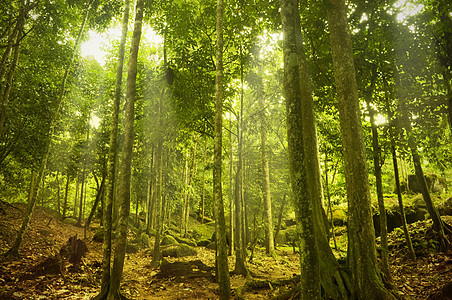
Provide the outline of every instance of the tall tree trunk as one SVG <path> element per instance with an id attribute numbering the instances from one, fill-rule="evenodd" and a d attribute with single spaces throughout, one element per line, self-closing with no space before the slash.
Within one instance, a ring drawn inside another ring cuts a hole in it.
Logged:
<path id="1" fill-rule="evenodd" d="M 68 172 L 67 176 L 65 188 L 65 193 L 64 197 L 63 206 L 62 219 L 65 219 L 66 215 L 67 207 L 68 194 L 70 181 L 70 176 Z"/>
<path id="2" fill-rule="evenodd" d="M 188 181 L 189 175 L 189 162 L 188 164 L 189 157 L 188 159 L 189 155 L 187 152 L 184 156 L 185 156 L 184 171 L 184 192 L 182 202 L 181 213 L 182 211 L 181 220 L 181 230 L 185 235 L 186 229 L 186 215 L 187 213 L 186 208 L 187 210 L 188 192 L 189 188 L 188 185 L 189 185 Z"/>
<path id="3" fill-rule="evenodd" d="M 115 250 L 112 270 L 111 275 L 111 281 L 107 299 L 121 299 L 119 288 L 122 277 L 124 262 L 127 240 L 128 224 L 130 209 L 130 196 L 131 170 L 134 136 L 134 104 L 136 96 L 136 82 L 138 54 L 142 30 L 142 25 L 144 4 L 144 0 L 137 0 L 136 5 L 136 12 L 132 40 L 131 49 L 128 66 L 127 89 L 125 106 L 124 129 L 124 141 L 122 153 L 122 158 L 120 166 L 120 186 L 118 198 L 120 205 L 120 211 L 118 227 L 119 236 Z"/>
<path id="4" fill-rule="evenodd" d="M 83 167 L 82 174 L 81 185 L 80 194 L 79 207 L 79 212 L 78 219 L 76 225 L 77 226 L 81 226 L 82 213 L 83 207 L 84 187 L 85 183 L 85 167 Z"/>
<path id="5" fill-rule="evenodd" d="M 290 174 L 292 190 L 292 198 L 295 210 L 297 222 L 297 230 L 299 238 L 301 276 L 300 281 L 300 299 L 321 299 L 320 277 L 319 260 L 315 237 L 313 209 L 313 204 L 311 200 L 311 195 L 308 184 L 305 150 L 305 140 L 304 136 L 302 102 L 301 94 L 306 91 L 301 90 L 301 84 L 303 79 L 300 75 L 300 59 L 299 55 L 300 49 L 299 40 L 299 23 L 298 0 L 283 0 L 280 2 L 281 8 L 281 16 L 283 28 L 284 78 L 284 90 L 286 101 L 287 135 L 288 141 L 289 163 Z"/>
<path id="6" fill-rule="evenodd" d="M 204 222 L 205 212 L 205 181 L 206 183 L 205 176 L 205 172 L 207 156 L 207 137 L 205 137 L 204 142 L 204 153 L 203 164 L 202 183 L 201 202 L 201 224 L 205 223 Z"/>
<path id="7" fill-rule="evenodd" d="M 349 218 L 348 217 L 349 246 L 348 259 L 352 274 L 353 283 L 357 293 L 357 297 L 361 299 L 396 299 L 384 286 L 378 270 L 376 252 L 375 235 L 372 218 L 370 191 L 364 146 L 357 85 L 356 80 L 351 37 L 348 26 L 345 0 L 327 0 L 327 15 L 330 32 L 334 75 L 337 95 L 343 147 Z"/>
<path id="8" fill-rule="evenodd" d="M 235 223 L 234 220 L 234 198 L 233 175 L 233 151 L 232 128 L 232 113 L 229 119 L 229 141 L 230 145 L 229 150 L 229 191 L 229 212 L 230 230 L 230 234 L 229 239 L 230 243 L 229 248 L 229 255 L 233 255 L 234 253 L 235 238 L 236 234 L 234 234 Z"/>
<path id="9" fill-rule="evenodd" d="M 59 171 L 57 171 L 56 176 L 57 193 L 57 211 L 60 216 L 61 210 L 61 201 L 60 192 L 59 175 Z"/>
<path id="10" fill-rule="evenodd" d="M 416 259 L 416 254 L 415 254 L 407 224 L 403 201 L 401 188 L 399 176 L 399 171 L 397 159 L 395 143 L 394 136 L 394 129 L 391 125 L 390 129 L 390 133 L 391 151 L 396 189 L 402 226 L 410 258 L 412 259 Z M 393 114 L 390 107 L 389 99 L 388 94 L 389 94 L 387 82 L 384 76 L 383 79 L 383 83 L 385 87 L 385 103 L 386 109 L 389 121 L 389 125 L 393 123 Z"/>
<path id="11" fill-rule="evenodd" d="M 271 256 L 274 254 L 274 246 L 273 227 L 272 208 L 271 199 L 270 176 L 268 160 L 266 151 L 267 135 L 267 126 L 265 110 L 265 106 L 264 99 L 260 96 L 259 101 L 261 112 L 261 117 L 260 115 L 261 123 L 260 133 L 261 135 L 261 155 L 262 159 L 263 187 L 262 186 L 263 194 L 265 215 L 264 226 L 265 224 L 266 240 L 266 253 Z"/>
<path id="12" fill-rule="evenodd" d="M 214 153 L 213 176 L 213 193 L 216 221 L 216 241 L 217 245 L 216 256 L 216 275 L 219 286 L 219 298 L 222 300 L 229 300 L 231 295 L 230 284 L 230 280 L 228 267 L 225 218 L 224 213 L 224 207 L 222 191 L 222 129 L 223 107 L 223 15 L 224 9 L 223 4 L 223 0 L 217 0 L 216 15 L 216 65 L 215 88 L 215 114 L 214 137 Z"/>
<path id="13" fill-rule="evenodd" d="M 372 140 L 372 151 L 374 167 L 374 173 L 376 180 L 376 184 L 377 196 L 379 211 L 381 246 L 382 251 L 381 254 L 381 265 L 382 271 L 386 278 L 386 282 L 392 283 L 392 277 L 390 271 L 389 260 L 389 256 L 387 222 L 387 216 L 384 202 L 382 181 L 381 160 L 381 153 L 378 138 L 378 130 L 375 121 L 375 113 L 370 104 L 373 90 L 374 80 L 372 80 L 371 88 L 366 95 L 366 102 L 371 124 Z"/>
<path id="14" fill-rule="evenodd" d="M 97 207 L 103 196 L 105 188 L 105 175 L 102 179 L 100 186 L 101 187 L 98 187 L 96 198 L 87 220 L 85 223 L 85 230 L 88 228 L 94 216 L 97 209 Z"/>
<path id="15" fill-rule="evenodd" d="M 160 249 L 160 239 L 163 225 L 162 206 L 162 161 L 163 143 L 161 139 L 158 144 L 156 158 L 156 181 L 155 216 L 155 240 L 153 252 L 151 266 L 156 267 L 160 265 L 161 256 Z"/>
<path id="16" fill-rule="evenodd" d="M 235 251 L 236 253 L 235 266 L 234 273 L 247 277 L 249 274 L 245 264 L 246 249 L 245 245 L 246 245 L 244 226 L 243 188 L 243 157 L 242 153 L 243 141 L 243 124 L 242 126 L 243 118 L 243 67 L 241 64 L 241 92 L 240 113 L 237 119 L 238 152 L 238 160 L 235 187 L 235 209 L 236 241 Z"/>
<path id="17" fill-rule="evenodd" d="M 421 192 L 429 214 L 432 219 L 433 223 L 433 228 L 436 232 L 438 236 L 439 248 L 440 252 L 441 251 L 447 252 L 449 248 L 450 244 L 445 233 L 446 229 L 437 209 L 432 200 L 425 178 L 419 154 L 418 155 L 416 144 L 414 140 L 413 134 L 407 127 L 408 141 L 411 152 L 417 180 L 420 185 Z"/>
<path id="18" fill-rule="evenodd" d="M 62 101 L 64 97 L 66 86 L 66 82 L 74 59 L 79 47 L 81 39 L 91 8 L 91 4 L 95 1 L 91 0 L 85 12 L 85 15 L 80 29 L 78 33 L 71 56 L 66 66 L 61 85 L 59 97 L 56 101 L 55 109 L 53 112 L 50 126 L 46 141 L 42 159 L 41 160 L 38 175 L 36 181 L 29 197 L 30 199 L 28 207 L 20 229 L 13 245 L 7 252 L 5 255 L 17 257 L 19 256 L 19 249 L 33 212 L 39 190 L 40 185 L 43 180 L 46 168 L 47 162 L 50 152 L 53 136 L 58 119 Z"/>
<path id="19" fill-rule="evenodd" d="M 274 237 L 274 241 L 275 249 L 277 244 L 276 242 L 281 226 L 284 209 L 286 201 L 286 194 L 284 194 L 281 205 L 278 219 L 278 223 L 276 228 Z"/>
<path id="20" fill-rule="evenodd" d="M 14 51 L 13 58 L 8 74 L 5 87 L 3 91 L 0 90 L 1 94 L 2 100 L 0 104 L 0 139 L 1 141 L 4 124 L 6 120 L 6 116 L 8 108 L 10 92 L 12 87 L 13 82 L 13 78 L 18 61 L 19 56 L 20 44 L 19 42 L 21 38 L 21 34 L 18 34 L 16 40 L 16 44 L 13 49 Z M 23 13 L 24 8 L 19 15 L 18 24 L 19 26 L 18 31 L 21 32 L 23 31 L 24 21 L 24 17 Z M 0 87 L 3 87 L 3 79 L 0 82 Z"/>
<path id="21" fill-rule="evenodd" d="M 121 35 L 119 47 L 118 60 L 116 71 L 115 90 L 115 94 L 113 106 L 112 117 L 110 127 L 109 148 L 107 168 L 106 189 L 105 202 L 103 216 L 104 237 L 103 242 L 102 276 L 101 283 L 101 292 L 94 298 L 97 300 L 106 298 L 110 285 L 110 277 L 112 241 L 111 242 L 113 207 L 113 201 L 115 193 L 116 177 L 116 166 L 118 154 L 118 135 L 119 109 L 122 96 L 121 88 L 122 82 L 124 60 L 125 46 L 127 36 L 130 5 L 130 0 L 125 0 L 124 5 L 124 13 L 122 23 Z"/>

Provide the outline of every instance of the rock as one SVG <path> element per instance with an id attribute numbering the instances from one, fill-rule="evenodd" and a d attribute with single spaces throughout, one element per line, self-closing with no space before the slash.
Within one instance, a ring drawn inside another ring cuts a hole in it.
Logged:
<path id="1" fill-rule="evenodd" d="M 449 197 L 449 198 L 445 200 L 439 205 L 438 206 L 438 210 L 441 216 L 442 215 L 452 215 L 452 197 Z"/>
<path id="2" fill-rule="evenodd" d="M 446 181 L 444 178 L 437 175 L 433 173 L 426 173 L 424 175 L 427 185 L 428 189 L 433 193 L 439 193 L 443 192 L 446 187 Z M 415 174 L 412 174 L 408 175 L 408 190 L 409 190 L 415 193 L 421 193 L 420 183 L 418 182 L 417 177 Z M 407 184 L 406 180 L 401 182 L 401 186 L 402 192 L 403 192 L 407 190 Z M 396 192 L 395 189 L 394 192 Z"/>
<path id="3" fill-rule="evenodd" d="M 162 240 L 161 243 L 161 245 L 177 245 L 179 244 L 177 240 L 174 237 L 170 235 L 165 235 Z"/>
<path id="4" fill-rule="evenodd" d="M 345 211 L 340 207 L 333 207 L 332 219 L 334 226 L 342 226 L 346 224 L 347 219 L 347 215 Z"/>
<path id="5" fill-rule="evenodd" d="M 197 243 L 196 242 L 189 239 L 178 237 L 176 236 L 174 237 L 176 241 L 182 244 L 184 244 L 188 245 L 192 247 L 196 247 L 197 245 Z"/>
<path id="6" fill-rule="evenodd" d="M 142 248 L 146 248 L 150 247 L 150 239 L 149 235 L 148 235 L 145 233 L 141 233 L 139 240 L 140 244 Z"/>
<path id="7" fill-rule="evenodd" d="M 163 249 L 162 250 L 162 256 L 165 257 L 169 256 L 172 257 L 177 257 L 175 258 L 181 257 L 197 255 L 197 253 L 196 249 L 187 245 L 183 244 L 178 244 L 180 245 L 169 245 Z"/>

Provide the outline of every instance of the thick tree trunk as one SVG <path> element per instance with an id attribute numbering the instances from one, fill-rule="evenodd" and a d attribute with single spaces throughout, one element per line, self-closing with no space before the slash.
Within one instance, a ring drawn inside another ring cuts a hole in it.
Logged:
<path id="1" fill-rule="evenodd" d="M 321 299 L 319 258 L 315 235 L 312 196 L 312 188 L 308 186 L 308 182 L 305 147 L 306 137 L 304 137 L 304 124 L 303 120 L 302 93 L 309 91 L 302 90 L 301 84 L 304 79 L 300 73 L 300 59 L 299 23 L 298 0 L 281 0 L 281 15 L 284 37 L 283 41 L 284 65 L 284 89 L 286 101 L 287 135 L 288 139 L 289 161 L 290 176 L 293 196 L 292 197 L 296 215 L 299 239 L 301 272 L 300 287 L 300 299 Z"/>
<path id="2" fill-rule="evenodd" d="M 222 191 L 222 129 L 223 107 L 223 15 L 224 11 L 223 4 L 223 0 L 217 0 L 216 15 L 216 66 L 215 89 L 215 114 L 214 137 L 214 155 L 213 178 L 213 195 L 215 207 L 216 225 L 216 241 L 217 245 L 216 260 L 217 271 L 216 275 L 219 286 L 219 298 L 222 300 L 229 300 L 231 295 L 227 255 L 226 228 L 224 213 L 224 207 Z"/>
<path id="3" fill-rule="evenodd" d="M 122 153 L 122 158 L 120 166 L 120 185 L 118 198 L 120 205 L 120 212 L 118 225 L 119 237 L 116 245 L 111 276 L 110 286 L 107 299 L 121 299 L 119 290 L 122 277 L 127 240 L 128 224 L 130 209 L 130 196 L 131 170 L 134 136 L 134 104 L 136 96 L 136 86 L 137 68 L 138 54 L 141 36 L 144 4 L 144 0 L 137 0 L 136 7 L 136 11 L 129 63 L 128 64 L 127 90 L 126 95 L 124 125 L 124 141 Z"/>
<path id="4" fill-rule="evenodd" d="M 349 218 L 348 217 L 349 246 L 348 259 L 352 274 L 353 284 L 359 299 L 396 299 L 384 286 L 377 267 L 375 236 L 372 218 L 370 191 L 364 146 L 357 86 L 356 81 L 351 37 L 348 26 L 345 0 L 327 0 L 327 14 L 330 33 L 335 82 L 337 95 L 343 147 Z"/>
<path id="5" fill-rule="evenodd" d="M 80 45 L 81 39 L 89 14 L 93 0 L 91 0 L 85 12 L 84 20 L 83 21 L 74 45 L 73 51 L 69 60 L 66 66 L 61 85 L 59 97 L 56 101 L 55 108 L 53 112 L 51 122 L 45 147 L 40 165 L 36 183 L 34 184 L 29 196 L 29 205 L 25 216 L 22 223 L 21 228 L 12 247 L 7 252 L 5 255 L 19 257 L 19 249 L 23 239 L 23 237 L 27 228 L 36 203 L 40 185 L 43 180 L 46 168 L 47 162 L 50 152 L 53 136 L 58 119 L 62 101 L 64 97 L 67 79 L 74 59 Z"/>
<path id="6" fill-rule="evenodd" d="M 262 162 L 263 184 L 262 191 L 263 189 L 264 206 L 265 214 L 265 218 L 264 222 L 266 235 L 266 253 L 271 256 L 274 254 L 274 245 L 273 228 L 272 207 L 271 200 L 270 177 L 269 166 L 266 149 L 267 137 L 265 106 L 264 99 L 260 96 L 259 101 L 261 112 L 261 126 L 260 130 L 261 136 L 261 152 Z"/>

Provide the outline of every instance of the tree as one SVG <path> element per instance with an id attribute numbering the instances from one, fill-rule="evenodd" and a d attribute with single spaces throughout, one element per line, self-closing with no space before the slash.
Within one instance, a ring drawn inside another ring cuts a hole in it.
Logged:
<path id="1" fill-rule="evenodd" d="M 120 205 L 119 224 L 118 222 L 119 232 L 119 238 L 115 250 L 114 261 L 112 269 L 110 285 L 107 299 L 122 299 L 119 290 L 122 277 L 126 247 L 127 242 L 128 224 L 130 209 L 130 196 L 131 174 L 132 154 L 134 138 L 134 110 L 137 90 L 136 89 L 137 65 L 139 48 L 142 30 L 142 25 L 144 4 L 144 0 L 137 0 L 136 7 L 136 11 L 132 41 L 128 67 L 127 87 L 125 108 L 124 127 L 124 135 L 123 154 L 120 166 L 120 183 L 118 199 Z"/>
<path id="2" fill-rule="evenodd" d="M 105 299 L 109 290 L 110 282 L 111 254 L 112 245 L 111 244 L 112 222 L 113 202 L 116 171 L 116 167 L 118 142 L 117 143 L 118 135 L 119 109 L 121 98 L 121 91 L 124 57 L 126 39 L 127 35 L 130 4 L 130 0 L 125 0 L 124 5 L 124 13 L 122 23 L 122 28 L 120 44 L 119 48 L 118 61 L 116 72 L 115 93 L 111 123 L 110 127 L 109 148 L 107 168 L 107 172 L 105 200 L 103 215 L 104 236 L 103 245 L 102 276 L 101 285 L 101 292 L 95 299 Z"/>
<path id="3" fill-rule="evenodd" d="M 304 133 L 303 112 L 301 95 L 310 91 L 302 90 L 300 81 L 309 80 L 300 74 L 300 62 L 298 54 L 300 50 L 299 30 L 299 22 L 298 1 L 294 0 L 285 0 L 281 2 L 281 15 L 284 37 L 284 87 L 286 103 L 288 149 L 289 155 L 289 163 L 292 191 L 292 197 L 296 215 L 299 239 L 301 271 L 300 284 L 301 288 L 300 299 L 320 299 L 321 294 L 320 283 L 320 274 L 318 250 L 316 245 L 314 225 L 313 208 L 310 189 L 315 188 L 308 185 L 305 150 L 308 145 L 305 144 Z"/>
<path id="4" fill-rule="evenodd" d="M 60 93 L 55 105 L 55 109 L 53 112 L 44 152 L 40 164 L 37 178 L 35 183 L 30 191 L 29 200 L 26 213 L 20 229 L 13 245 L 4 255 L 16 257 L 19 256 L 19 249 L 31 218 L 36 202 L 40 185 L 43 180 L 51 147 L 53 135 L 55 131 L 55 127 L 57 123 L 61 106 L 65 93 L 67 79 L 80 43 L 91 8 L 91 6 L 94 0 L 91 0 L 85 11 L 85 15 L 77 36 L 72 53 L 71 57 L 67 63 L 61 84 Z"/>
<path id="5" fill-rule="evenodd" d="M 265 104 L 263 98 L 259 98 L 259 102 L 261 110 L 261 145 L 262 159 L 263 187 L 262 187 L 264 202 L 265 217 L 266 243 L 266 251 L 269 256 L 273 255 L 274 251 L 273 222 L 272 219 L 272 205 L 271 201 L 270 178 L 269 167 L 267 155 L 267 131 L 266 127 L 267 125 L 265 111 Z"/>
<path id="6" fill-rule="evenodd" d="M 213 182 L 214 188 L 213 192 L 215 209 L 216 225 L 216 241 L 217 245 L 216 256 L 216 275 L 219 286 L 219 293 L 220 299 L 229 299 L 231 294 L 227 254 L 226 229 L 222 191 L 222 138 L 223 98 L 223 12 L 224 14 L 223 0 L 217 0 L 216 17 L 216 66 L 215 89 L 215 109 L 214 154 Z"/>
<path id="7" fill-rule="evenodd" d="M 368 299 L 391 299 L 395 298 L 384 286 L 378 271 L 376 253 L 375 236 L 372 219 L 370 191 L 366 161 L 363 144 L 363 135 L 361 121 L 352 45 L 347 18 L 345 0 L 330 0 L 326 2 L 332 53 L 335 83 L 338 103 L 344 158 L 349 220 L 348 225 L 349 248 L 348 257 L 354 285 L 359 298 Z"/>

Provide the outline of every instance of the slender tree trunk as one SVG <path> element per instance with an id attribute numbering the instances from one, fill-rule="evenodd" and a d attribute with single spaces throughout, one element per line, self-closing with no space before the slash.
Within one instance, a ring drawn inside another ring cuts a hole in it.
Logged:
<path id="1" fill-rule="evenodd" d="M 222 133 L 223 103 L 223 15 L 224 9 L 223 4 L 223 0 L 217 0 L 216 15 L 216 66 L 215 89 L 215 114 L 214 137 L 214 155 L 213 178 L 213 193 L 216 221 L 216 241 L 217 245 L 216 258 L 216 263 L 217 269 L 216 277 L 219 284 L 219 298 L 222 300 L 229 300 L 231 295 L 227 255 L 226 228 L 224 213 L 224 207 L 222 191 Z"/>
<path id="2" fill-rule="evenodd" d="M 151 266 L 156 267 L 160 265 L 161 258 L 160 247 L 160 238 L 162 231 L 163 224 L 162 207 L 162 161 L 163 142 L 160 138 L 157 149 L 156 158 L 156 181 L 155 216 L 155 240 L 152 258 Z M 159 110 L 159 114 L 161 114 L 162 99 L 160 101 Z"/>
<path id="3" fill-rule="evenodd" d="M 65 192 L 63 206 L 62 218 L 65 219 L 66 215 L 67 207 L 68 194 L 70 181 L 70 176 L 68 172 L 67 176 L 65 188 Z"/>
<path id="4" fill-rule="evenodd" d="M 57 211 L 60 216 L 61 210 L 61 204 L 60 189 L 59 178 L 58 174 L 59 176 L 59 171 L 57 171 L 56 176 L 57 193 Z"/>
<path id="5" fill-rule="evenodd" d="M 184 234 L 186 231 L 186 216 L 187 212 L 186 210 L 187 206 L 186 204 L 188 200 L 188 189 L 189 189 L 188 185 L 189 185 L 188 181 L 189 175 L 188 176 L 189 171 L 188 156 L 188 152 L 185 156 L 184 171 L 184 195 L 183 195 L 181 211 L 182 212 L 181 219 L 181 230 Z"/>
<path id="6" fill-rule="evenodd" d="M 85 183 L 85 167 L 83 167 L 82 174 L 81 185 L 80 194 L 79 207 L 79 212 L 78 219 L 76 225 L 77 226 L 81 226 L 82 213 L 83 207 L 84 187 Z"/>
<path id="7" fill-rule="evenodd" d="M 402 226 L 404 233 L 405 238 L 407 245 L 409 255 L 411 259 L 416 259 L 416 254 L 415 254 L 407 224 L 403 201 L 401 188 L 399 176 L 399 171 L 397 159 L 395 143 L 394 136 L 394 130 L 392 126 L 390 128 L 390 133 L 391 151 L 394 173 L 397 194 L 400 214 L 401 218 Z M 383 82 L 386 89 L 385 94 L 385 102 L 389 123 L 392 124 L 393 120 L 393 114 L 391 110 L 389 101 L 388 92 L 387 82 L 384 76 L 383 78 Z"/>
<path id="8" fill-rule="evenodd" d="M 205 172 L 207 156 L 207 138 L 205 138 L 204 149 L 203 168 L 202 179 L 202 183 L 201 202 L 201 224 L 203 224 L 204 223 L 205 211 Z"/>
<path id="9" fill-rule="evenodd" d="M 111 276 L 111 281 L 107 299 L 121 299 L 119 288 L 122 277 L 124 262 L 127 240 L 128 224 L 130 209 L 130 196 L 131 170 L 134 136 L 134 104 L 136 96 L 136 84 L 137 70 L 138 54 L 142 30 L 142 25 L 144 4 L 144 0 L 137 0 L 136 7 L 136 11 L 132 41 L 128 67 L 127 87 L 125 108 L 124 127 L 124 135 L 123 154 L 120 166 L 120 186 L 118 198 L 120 205 L 120 211 L 118 227 L 119 235 L 115 251 Z"/>
<path id="10" fill-rule="evenodd" d="M 284 209 L 286 201 L 286 194 L 284 194 L 281 205 L 278 219 L 278 223 L 276 228 L 274 238 L 274 243 L 276 249 L 277 242 L 276 244 L 276 240 L 278 236 L 281 226 Z"/>
<path id="11" fill-rule="evenodd" d="M 18 61 L 20 49 L 19 44 L 21 37 L 19 33 L 16 39 L 16 44 L 13 49 L 14 49 L 13 59 L 8 73 L 8 79 L 7 77 L 6 85 L 2 94 L 2 100 L 0 106 L 0 139 L 1 141 L 4 124 L 6 120 L 6 116 L 8 108 L 10 92 L 12 87 L 13 82 L 13 78 Z M 21 10 L 18 21 L 19 27 L 19 32 L 22 32 L 24 24 L 24 17 Z M 4 86 L 3 85 L 3 79 L 0 83 L 0 87 Z"/>
<path id="12" fill-rule="evenodd" d="M 349 216 L 348 220 L 349 244 L 348 258 L 352 274 L 353 283 L 357 293 L 357 297 L 361 299 L 396 299 L 384 286 L 378 270 L 376 252 L 375 236 L 372 218 L 370 190 L 364 147 L 357 86 L 356 81 L 351 37 L 348 26 L 345 0 L 327 0 L 327 15 L 330 34 L 335 82 L 337 95 L 343 147 Z"/>
<path id="13" fill-rule="evenodd" d="M 74 200 L 72 215 L 75 219 L 77 216 L 76 214 L 77 210 L 78 197 L 79 191 L 79 178 L 77 175 L 76 182 L 76 186 Z"/>
<path id="14" fill-rule="evenodd" d="M 110 277 L 112 241 L 111 242 L 113 209 L 113 201 L 115 193 L 116 177 L 116 166 L 118 154 L 118 134 L 119 110 L 122 94 L 121 90 L 122 82 L 124 60 L 125 46 L 127 36 L 130 5 L 130 0 L 125 0 L 124 5 L 124 13 L 122 23 L 121 39 L 120 39 L 118 59 L 115 84 L 115 94 L 113 106 L 112 118 L 110 126 L 109 148 L 107 168 L 105 205 L 103 215 L 104 236 L 103 243 L 102 275 L 101 284 L 101 292 L 96 296 L 95 300 L 105 299 L 109 290 L 110 284 Z"/>
<path id="15" fill-rule="evenodd" d="M 38 175 L 30 196 L 29 207 L 23 220 L 21 228 L 11 249 L 5 255 L 17 257 L 19 256 L 19 248 L 22 242 L 23 237 L 28 226 L 38 195 L 40 184 L 43 180 L 51 147 L 53 135 L 58 120 L 60 107 L 65 93 L 67 79 L 74 59 L 79 47 L 81 39 L 89 14 L 93 0 L 91 0 L 85 12 L 84 20 L 83 21 L 74 45 L 73 51 L 65 69 L 65 72 L 63 76 L 59 96 L 56 102 L 55 109 L 53 113 L 46 143 L 39 169 Z"/>
<path id="16" fill-rule="evenodd" d="M 273 227 L 272 208 L 271 199 L 270 176 L 268 160 L 266 150 L 267 137 L 265 107 L 264 99 L 260 96 L 259 101 L 261 112 L 261 126 L 260 130 L 261 136 L 261 154 L 262 158 L 263 188 L 262 186 L 263 194 L 265 215 L 264 226 L 265 224 L 266 238 L 266 253 L 271 256 L 274 254 L 274 246 Z"/>
<path id="17" fill-rule="evenodd" d="M 370 121 L 371 125 L 372 139 L 372 151 L 374 167 L 374 173 L 376 180 L 376 186 L 378 203 L 379 211 L 380 229 L 381 245 L 382 252 L 381 253 L 381 265 L 382 271 L 385 276 L 388 283 L 392 283 L 392 278 L 390 270 L 389 261 L 388 235 L 387 228 L 387 219 L 385 206 L 384 202 L 382 181 L 381 162 L 380 164 L 381 159 L 380 148 L 378 138 L 378 131 L 377 126 L 375 123 L 375 114 L 373 109 L 370 105 L 373 89 L 373 81 L 371 87 L 367 93 L 366 98 L 367 108 L 369 112 Z"/>
<path id="18" fill-rule="evenodd" d="M 85 230 L 88 228 L 94 216 L 97 209 L 97 207 L 100 201 L 103 196 L 105 188 L 105 177 L 103 177 L 101 183 L 100 187 L 98 188 L 96 198 L 94 203 L 87 220 L 85 223 Z"/>
<path id="19" fill-rule="evenodd" d="M 236 252 L 234 273 L 246 277 L 250 276 L 245 264 L 246 248 L 245 246 L 246 242 L 244 226 L 243 187 L 243 158 L 242 154 L 243 138 L 243 128 L 242 124 L 243 120 L 243 81 L 242 83 L 240 111 L 240 115 L 238 116 L 237 123 L 238 149 L 238 160 L 235 187 L 235 209 L 236 241 L 235 252 Z M 241 71 L 241 78 L 243 78 L 243 74 Z"/>
<path id="20" fill-rule="evenodd" d="M 233 175 L 233 154 L 232 125 L 232 113 L 229 120 L 229 141 L 230 145 L 229 150 L 229 202 L 229 210 L 230 232 L 230 236 L 229 255 L 233 255 L 234 253 L 235 238 L 236 234 L 234 234 L 235 223 L 234 220 L 234 198 Z"/>
<path id="21" fill-rule="evenodd" d="M 412 133 L 407 130 L 408 136 L 408 141 L 411 152 L 415 170 L 416 177 L 420 185 L 422 195 L 427 207 L 429 214 L 432 219 L 433 223 L 433 228 L 438 235 L 439 248 L 441 252 L 442 251 L 447 252 L 449 248 L 450 244 L 445 233 L 445 227 L 437 209 L 434 204 L 431 198 L 430 193 L 428 189 L 421 163 L 420 157 L 417 151 L 414 139 Z"/>
<path id="22" fill-rule="evenodd" d="M 289 163 L 290 174 L 292 190 L 292 198 L 295 210 L 297 222 L 297 230 L 299 238 L 301 276 L 300 279 L 300 299 L 321 299 L 320 277 L 319 260 L 315 237 L 313 207 L 307 178 L 307 169 L 305 161 L 305 140 L 304 136 L 302 102 L 301 93 L 302 95 L 300 71 L 299 42 L 298 40 L 299 34 L 299 21 L 298 0 L 280 0 L 281 16 L 283 28 L 284 78 L 284 89 L 286 101 L 287 135 L 288 141 Z"/>

